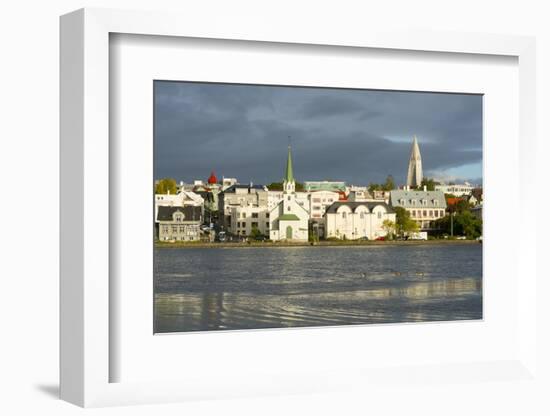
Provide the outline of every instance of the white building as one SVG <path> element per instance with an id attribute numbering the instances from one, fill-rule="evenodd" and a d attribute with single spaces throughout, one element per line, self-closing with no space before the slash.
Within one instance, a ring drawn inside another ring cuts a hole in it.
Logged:
<path id="1" fill-rule="evenodd" d="M 263 235 L 270 236 L 270 214 L 266 207 L 248 206 L 233 206 L 230 211 L 231 222 L 229 226 L 229 230 L 232 234 L 242 236 L 250 236 L 255 228 Z"/>
<path id="2" fill-rule="evenodd" d="M 308 227 L 309 213 L 307 209 L 304 205 L 308 198 L 302 195 L 298 196 L 295 190 L 295 181 L 293 176 L 293 172 L 290 146 L 289 145 L 285 178 L 283 184 L 283 198 L 277 205 L 273 207 L 269 213 L 270 227 L 270 239 L 274 241 L 283 240 L 304 241 L 308 241 Z"/>
<path id="3" fill-rule="evenodd" d="M 460 197 L 464 195 L 470 195 L 475 188 L 475 186 L 467 182 L 462 183 L 464 184 L 440 185 L 436 185 L 435 188 L 436 191 L 440 191 L 447 194 L 451 194 L 457 197 Z"/>
<path id="4" fill-rule="evenodd" d="M 314 220 L 322 220 L 327 209 L 331 205 L 339 200 L 339 193 L 331 191 L 317 191 L 309 193 L 309 206 L 310 218 Z"/>
<path id="5" fill-rule="evenodd" d="M 155 194 L 155 218 L 157 218 L 158 212 L 158 207 L 161 206 L 181 207 L 190 206 L 201 207 L 202 211 L 204 208 L 204 199 L 199 195 L 189 191 L 180 190 L 177 194 Z"/>
<path id="6" fill-rule="evenodd" d="M 353 240 L 363 238 L 371 240 L 386 236 L 387 232 L 383 226 L 384 221 L 388 220 L 395 223 L 396 219 L 396 214 L 389 205 L 383 202 L 360 202 L 340 201 L 332 204 L 327 210 L 325 214 L 326 238 L 335 238 Z"/>

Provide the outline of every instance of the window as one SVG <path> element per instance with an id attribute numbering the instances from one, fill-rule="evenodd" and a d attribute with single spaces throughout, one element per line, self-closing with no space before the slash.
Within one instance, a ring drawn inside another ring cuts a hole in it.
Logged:
<path id="1" fill-rule="evenodd" d="M 270 225 L 269 222 L 266 222 L 266 227 L 268 230 Z"/>
<path id="2" fill-rule="evenodd" d="M 345 218 L 343 219 L 347 218 L 347 213 L 346 212 L 342 212 L 342 218 Z"/>
<path id="3" fill-rule="evenodd" d="M 417 201 L 413 199 L 411 201 L 411 205 L 415 206 Z"/>
<path id="4" fill-rule="evenodd" d="M 252 213 L 252 218 L 258 218 L 258 213 Z"/>
<path id="5" fill-rule="evenodd" d="M 377 214 L 377 218 L 380 219 L 382 218 L 382 212 L 378 212 Z"/>
<path id="6" fill-rule="evenodd" d="M 164 225 L 163 227 L 163 231 L 164 233 L 168 233 L 169 229 L 168 225 Z"/>
<path id="7" fill-rule="evenodd" d="M 291 211 L 291 207 L 289 205 L 287 208 L 287 211 Z"/>
<path id="8" fill-rule="evenodd" d="M 321 201 L 321 199 L 319 198 L 313 198 L 313 203 L 320 203 Z"/>
<path id="9" fill-rule="evenodd" d="M 439 201 L 434 199 L 433 202 L 434 206 L 438 206 Z"/>
<path id="10" fill-rule="evenodd" d="M 423 217 L 427 217 L 427 210 L 423 210 Z"/>
<path id="11" fill-rule="evenodd" d="M 360 219 L 364 219 L 364 212 L 360 212 Z"/>
<path id="12" fill-rule="evenodd" d="M 243 212 L 242 214 L 242 218 L 246 218 L 246 213 Z"/>
<path id="13" fill-rule="evenodd" d="M 321 210 L 321 207 L 319 206 L 313 206 L 313 210 L 317 210 L 315 211 L 320 210 Z"/>
<path id="14" fill-rule="evenodd" d="M 180 233 L 184 233 L 185 229 L 185 227 L 180 225 L 179 230 Z"/>
<path id="15" fill-rule="evenodd" d="M 427 200 L 424 199 L 421 201 L 423 206 L 427 206 Z"/>
<path id="16" fill-rule="evenodd" d="M 258 222 L 252 222 L 251 225 L 254 229 L 254 227 L 257 228 L 258 226 Z"/>
<path id="17" fill-rule="evenodd" d="M 434 212 L 435 217 L 437 218 L 439 216 L 439 212 L 440 211 L 436 210 Z"/>
<path id="18" fill-rule="evenodd" d="M 172 227 L 172 231 L 173 233 L 177 233 L 177 226 L 173 225 Z"/>
<path id="19" fill-rule="evenodd" d="M 433 217 L 433 212 L 431 209 L 429 212 L 429 216 L 432 217 Z"/>
<path id="20" fill-rule="evenodd" d="M 270 218 L 270 214 L 268 213 L 266 213 L 265 216 L 266 218 Z"/>
<path id="21" fill-rule="evenodd" d="M 416 217 L 416 210 L 412 210 L 411 215 L 412 217 Z"/>
<path id="22" fill-rule="evenodd" d="M 288 202 L 289 201 L 291 200 L 291 196 L 289 195 L 287 198 Z"/>

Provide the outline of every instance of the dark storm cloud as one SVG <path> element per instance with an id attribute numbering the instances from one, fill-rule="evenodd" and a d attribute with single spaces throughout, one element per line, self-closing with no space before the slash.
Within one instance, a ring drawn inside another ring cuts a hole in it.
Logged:
<path id="1" fill-rule="evenodd" d="M 268 183 L 281 180 L 284 170 L 287 144 L 291 142 L 294 156 L 295 174 L 298 180 L 343 180 L 356 184 L 382 181 L 391 173 L 399 183 L 404 183 L 413 134 L 418 136 L 426 175 L 453 176 L 463 178 L 481 178 L 482 132 L 481 97 L 472 95 L 278 87 L 170 82 L 155 82 L 155 177 L 173 177 L 179 180 L 205 179 L 213 169 L 219 176 L 236 177 L 241 182 Z"/>

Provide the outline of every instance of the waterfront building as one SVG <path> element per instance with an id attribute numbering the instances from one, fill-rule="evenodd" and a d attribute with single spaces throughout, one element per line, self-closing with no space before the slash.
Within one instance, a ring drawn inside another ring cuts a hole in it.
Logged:
<path id="1" fill-rule="evenodd" d="M 231 213 L 233 207 L 246 207 L 248 206 L 262 208 L 267 211 L 268 197 L 268 191 L 266 187 L 262 185 L 253 185 L 252 183 L 248 185 L 240 184 L 234 184 L 229 187 L 218 194 L 218 214 L 220 225 L 225 229 L 230 229 L 232 222 Z"/>
<path id="2" fill-rule="evenodd" d="M 392 208 L 384 202 L 364 202 L 338 201 L 329 206 L 325 214 L 325 238 L 335 238 L 352 240 L 364 238 L 371 240 L 386 236 L 387 232 L 383 226 L 384 220 L 389 220 L 395 223 L 396 219 L 396 215 Z"/>
<path id="3" fill-rule="evenodd" d="M 476 187 L 467 182 L 462 183 L 464 184 L 446 184 L 436 185 L 435 188 L 436 191 L 440 191 L 446 194 L 451 194 L 457 197 L 461 197 L 465 195 L 470 195 L 475 188 Z"/>
<path id="4" fill-rule="evenodd" d="M 422 231 L 427 231 L 435 229 L 435 221 L 445 216 L 445 212 L 447 205 L 444 193 L 440 191 L 427 191 L 424 186 L 424 190 L 394 190 L 390 191 L 390 205 L 393 207 L 401 207 L 405 209 L 409 212 L 411 219 L 415 220 Z"/>
<path id="5" fill-rule="evenodd" d="M 269 236 L 270 226 L 270 214 L 266 207 L 250 206 L 232 206 L 230 209 L 230 213 L 231 223 L 229 224 L 228 231 L 235 235 L 244 236 L 250 236 L 256 228 L 262 235 Z"/>
<path id="6" fill-rule="evenodd" d="M 196 241 L 200 240 L 200 226 L 202 222 L 202 211 L 200 206 L 194 206 L 189 205 L 185 206 L 159 206 L 156 218 L 156 230 L 159 241 Z"/>
<path id="7" fill-rule="evenodd" d="M 335 202 L 339 200 L 340 195 L 338 192 L 328 191 L 315 191 L 310 193 L 309 194 L 309 206 L 310 218 L 314 220 L 322 220 L 327 209 L 331 205 Z"/>
<path id="8" fill-rule="evenodd" d="M 204 199 L 199 195 L 193 192 L 181 189 L 177 194 L 155 194 L 155 219 L 157 216 L 159 207 L 163 206 L 174 207 L 182 207 L 189 206 L 200 207 L 202 214 L 204 211 Z"/>
<path id="9" fill-rule="evenodd" d="M 270 229 L 269 235 L 271 240 L 276 241 L 281 240 L 308 241 L 308 227 L 309 213 L 307 209 L 304 205 L 304 195 L 297 196 L 296 187 L 293 171 L 291 149 L 289 145 L 288 149 L 287 162 L 285 176 L 283 183 L 283 193 L 281 201 L 269 211 Z M 306 195 L 305 201 L 308 200 Z"/>
<path id="10" fill-rule="evenodd" d="M 419 147 L 418 142 L 416 136 L 414 136 L 413 141 L 409 163 L 408 169 L 407 182 L 407 187 L 419 187 L 421 184 L 423 179 L 422 164 L 421 156 Z"/>
<path id="11" fill-rule="evenodd" d="M 345 193 L 346 187 L 346 183 L 342 181 L 304 181 L 304 188 L 306 192 L 323 191 L 344 191 Z"/>

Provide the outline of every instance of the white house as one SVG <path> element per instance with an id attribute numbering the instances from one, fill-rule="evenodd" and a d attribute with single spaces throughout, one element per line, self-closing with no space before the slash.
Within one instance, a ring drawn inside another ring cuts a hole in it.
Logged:
<path id="1" fill-rule="evenodd" d="M 155 194 L 155 218 L 157 218 L 158 213 L 158 209 L 160 206 L 177 207 L 183 207 L 188 206 L 201 207 L 201 212 L 204 208 L 204 199 L 199 195 L 189 191 L 180 190 L 177 194 Z"/>
<path id="2" fill-rule="evenodd" d="M 353 240 L 363 238 L 371 240 L 381 237 L 386 236 L 387 232 L 383 226 L 384 221 L 388 220 L 395 223 L 396 219 L 396 214 L 389 205 L 384 202 L 362 202 L 340 201 L 332 204 L 326 211 L 325 216 L 326 238 L 335 238 Z"/>
<path id="3" fill-rule="evenodd" d="M 456 184 L 448 185 L 444 184 L 435 186 L 435 191 L 440 191 L 447 194 L 451 194 L 457 197 L 460 197 L 464 195 L 470 195 L 475 188 L 475 186 L 467 182 L 462 183 L 464 184 Z"/>
<path id="4" fill-rule="evenodd" d="M 283 191 L 282 200 L 269 211 L 270 229 L 269 238 L 274 241 L 283 240 L 304 241 L 308 241 L 308 228 L 309 212 L 304 206 L 306 199 L 298 197 L 295 188 L 295 181 L 293 175 L 291 152 L 290 145 L 288 151 L 286 173 L 283 185 Z"/>

